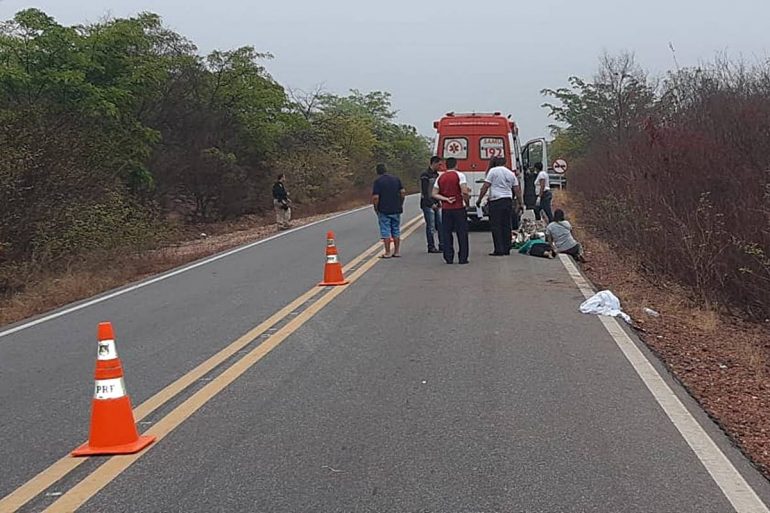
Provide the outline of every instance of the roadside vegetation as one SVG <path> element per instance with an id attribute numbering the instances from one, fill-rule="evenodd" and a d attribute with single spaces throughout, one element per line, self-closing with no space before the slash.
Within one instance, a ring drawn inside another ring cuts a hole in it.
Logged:
<path id="1" fill-rule="evenodd" d="M 599 72 L 590 80 L 571 77 L 568 87 L 543 91 L 555 101 L 547 105 L 557 123 L 551 151 L 570 159 L 569 191 L 560 191 L 555 200 L 572 218 L 589 253 L 589 263 L 582 269 L 598 287 L 613 290 L 621 299 L 641 338 L 766 476 L 770 478 L 770 206 L 770 64 L 752 66 L 721 59 L 694 69 L 678 69 L 659 79 L 648 76 L 629 54 L 602 57 Z"/>
<path id="2" fill-rule="evenodd" d="M 0 301 L 13 299 L 46 279 L 71 272 L 87 261 L 91 269 L 108 268 L 127 255 L 140 255 L 174 241 L 246 218 L 258 220 L 272 208 L 270 188 L 277 173 L 287 173 L 289 191 L 300 212 L 313 213 L 351 203 L 371 181 L 375 162 L 384 162 L 407 183 L 418 176 L 429 154 L 427 141 L 412 127 L 397 123 L 388 92 L 352 90 L 343 97 L 319 89 L 309 92 L 288 90 L 271 77 L 265 65 L 272 57 L 249 46 L 200 55 L 193 42 L 165 27 L 157 15 L 146 13 L 127 19 L 108 19 L 88 25 L 64 26 L 39 10 L 29 8 L 0 25 Z M 75 296 L 97 292 L 110 284 L 84 288 Z"/>
<path id="3" fill-rule="evenodd" d="M 709 65 L 675 70 L 660 79 L 650 78 L 636 63 L 631 54 L 603 57 L 598 74 L 591 81 L 573 77 L 569 87 L 543 92 L 557 101 L 547 105 L 557 123 L 553 151 L 571 158 L 570 187 L 586 204 L 584 215 L 613 248 L 626 255 L 632 255 L 646 272 L 672 279 L 691 289 L 707 305 L 735 312 L 757 321 L 770 317 L 770 64 L 751 66 L 720 59 Z"/>

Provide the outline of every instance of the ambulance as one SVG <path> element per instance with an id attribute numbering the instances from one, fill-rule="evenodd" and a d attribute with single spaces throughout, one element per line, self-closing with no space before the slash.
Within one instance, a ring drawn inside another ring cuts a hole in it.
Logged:
<path id="1" fill-rule="evenodd" d="M 487 171 L 490 159 L 494 157 L 505 157 L 506 165 L 516 173 L 523 188 L 524 185 L 523 171 L 538 162 L 542 162 L 545 169 L 549 169 L 546 142 L 544 138 L 533 139 L 521 147 L 516 123 L 499 112 L 487 113 L 458 113 L 450 112 L 433 124 L 436 131 L 433 154 L 445 159 L 452 157 L 458 160 L 457 170 L 466 175 L 471 192 L 470 206 L 467 210 L 469 220 L 473 225 L 489 219 L 486 206 L 487 198 L 482 203 L 482 217 L 478 215 L 475 205 Z"/>

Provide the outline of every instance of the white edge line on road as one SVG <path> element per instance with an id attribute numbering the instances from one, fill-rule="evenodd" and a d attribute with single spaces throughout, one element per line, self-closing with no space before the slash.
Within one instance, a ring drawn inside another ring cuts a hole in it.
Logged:
<path id="1" fill-rule="evenodd" d="M 767 507 L 740 473 L 703 428 L 682 403 L 655 368 L 614 317 L 599 316 L 602 323 L 663 410 L 688 444 L 734 508 L 737 513 L 770 513 Z M 561 261 L 569 274 L 586 299 L 595 294 L 593 289 L 568 256 L 559 255 Z"/>
<path id="2" fill-rule="evenodd" d="M 0 338 L 23 330 L 96 304 L 147 286 L 221 259 L 270 241 L 313 226 L 361 211 L 372 207 L 368 205 L 347 211 L 275 234 L 269 237 L 240 246 L 176 269 L 145 280 L 135 284 L 75 305 L 60 310 L 0 332 Z"/>

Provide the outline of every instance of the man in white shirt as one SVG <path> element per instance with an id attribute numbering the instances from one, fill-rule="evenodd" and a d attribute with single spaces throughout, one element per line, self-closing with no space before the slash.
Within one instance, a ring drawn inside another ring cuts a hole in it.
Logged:
<path id="1" fill-rule="evenodd" d="M 513 193 L 516 193 L 520 210 L 523 205 L 522 191 L 515 173 L 505 166 L 505 159 L 501 157 L 494 157 L 490 162 L 490 168 L 486 176 L 475 206 L 480 207 L 482 200 L 489 191 L 488 209 L 494 249 L 490 256 L 499 256 L 510 255 L 512 236 Z"/>
<path id="2" fill-rule="evenodd" d="M 534 168 L 537 173 L 536 181 L 535 183 L 537 198 L 534 211 L 536 220 L 541 221 L 541 213 L 545 213 L 548 223 L 553 222 L 552 201 L 552 193 L 550 187 L 550 179 L 548 173 L 544 171 L 542 162 L 538 162 L 534 164 Z"/>

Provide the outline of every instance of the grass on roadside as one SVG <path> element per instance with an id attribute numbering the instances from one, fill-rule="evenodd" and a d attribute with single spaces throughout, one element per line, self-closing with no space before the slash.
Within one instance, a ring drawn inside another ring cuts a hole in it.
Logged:
<path id="1" fill-rule="evenodd" d="M 72 261 L 64 268 L 53 271 L 42 269 L 27 270 L 16 279 L 24 283 L 19 291 L 0 298 L 0 326 L 7 325 L 151 276 L 197 260 L 277 233 L 272 215 L 260 216 L 246 216 L 230 222 L 187 227 L 185 232 L 176 243 L 162 248 L 140 252 L 115 251 L 111 253 L 89 254 Z M 296 211 L 294 224 L 298 226 L 329 216 L 336 212 L 346 210 L 363 205 L 366 201 L 361 193 L 310 206 L 300 206 Z"/>

